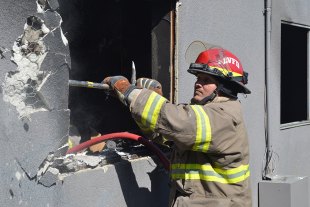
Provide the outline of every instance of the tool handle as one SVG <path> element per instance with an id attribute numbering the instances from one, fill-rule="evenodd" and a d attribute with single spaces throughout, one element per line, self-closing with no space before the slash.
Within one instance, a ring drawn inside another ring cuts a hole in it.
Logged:
<path id="1" fill-rule="evenodd" d="M 106 90 L 110 90 L 110 86 L 108 84 L 98 83 L 87 81 L 81 81 L 73 80 L 69 80 L 69 86 L 75 87 L 79 87 L 92 88 Z"/>

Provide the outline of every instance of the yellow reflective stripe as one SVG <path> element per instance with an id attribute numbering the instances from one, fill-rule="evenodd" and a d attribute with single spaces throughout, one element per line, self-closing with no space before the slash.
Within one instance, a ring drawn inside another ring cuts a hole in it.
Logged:
<path id="1" fill-rule="evenodd" d="M 174 174 L 172 175 L 172 179 L 176 180 L 177 179 L 194 180 L 201 180 L 211 182 L 218 182 L 224 184 L 233 184 L 241 182 L 245 180 L 250 176 L 250 172 L 248 170 L 244 176 L 240 176 L 240 177 L 226 179 L 224 178 L 220 178 L 215 176 L 211 176 L 198 174 Z"/>
<path id="2" fill-rule="evenodd" d="M 93 82 L 87 81 L 87 87 L 89 88 L 93 88 L 94 83 Z"/>
<path id="3" fill-rule="evenodd" d="M 155 92 L 154 94 L 153 92 L 148 99 L 145 105 L 144 109 L 142 113 L 141 122 L 144 125 L 146 125 L 147 119 L 148 114 L 156 96 Z"/>
<path id="4" fill-rule="evenodd" d="M 160 111 L 162 106 L 166 100 L 165 98 L 159 95 L 155 92 L 152 92 L 150 96 L 147 101 L 142 113 L 141 120 L 142 125 L 149 128 L 153 131 L 154 131 L 158 118 Z"/>
<path id="5" fill-rule="evenodd" d="M 192 106 L 193 111 L 195 112 L 196 118 L 196 136 L 195 143 L 193 147 L 193 150 L 197 151 L 198 147 L 199 149 L 199 145 L 201 142 L 201 120 L 200 115 L 194 106 Z"/>
<path id="6" fill-rule="evenodd" d="M 220 174 L 230 175 L 239 173 L 243 171 L 248 171 L 249 169 L 249 165 L 241 165 L 241 166 L 231 169 L 224 170 L 219 168 L 214 168 L 215 171 Z"/>
<path id="7" fill-rule="evenodd" d="M 198 164 L 187 164 L 179 163 L 175 163 L 171 165 L 172 169 L 190 169 L 195 170 L 199 169 L 206 170 L 214 170 L 219 173 L 224 174 L 233 174 L 237 173 L 241 171 L 244 171 L 249 169 L 249 165 L 240 165 L 240 166 L 235 168 L 229 169 L 224 170 L 220 168 L 214 168 L 209 164 L 202 165 Z"/>
<path id="8" fill-rule="evenodd" d="M 212 137 L 211 132 L 211 126 L 210 121 L 208 116 L 204 110 L 202 106 L 196 105 L 191 105 L 191 107 L 193 110 L 196 116 L 196 136 L 195 143 L 192 149 L 194 151 L 208 152 L 209 147 Z"/>
<path id="9" fill-rule="evenodd" d="M 151 127 L 150 125 L 151 130 L 154 130 L 157 122 L 160 111 L 162 106 L 166 99 L 160 96 L 157 97 L 160 97 L 156 106 L 154 110 L 151 122 Z"/>
<path id="10" fill-rule="evenodd" d="M 250 176 L 249 165 L 242 165 L 236 168 L 230 169 L 226 169 L 228 170 L 218 168 L 214 168 L 210 165 L 188 164 L 172 164 L 171 166 L 172 172 L 171 177 L 172 175 L 172 179 L 176 179 L 197 180 L 202 180 L 212 182 L 217 182 L 227 184 L 237 183 L 245 180 Z"/>
<path id="11" fill-rule="evenodd" d="M 226 70 L 228 69 L 211 66 L 208 66 L 213 69 L 215 68 L 223 73 L 223 75 L 225 75 L 226 76 L 229 72 L 232 73 L 233 77 L 242 77 L 242 75 L 236 72 L 230 71 Z"/>

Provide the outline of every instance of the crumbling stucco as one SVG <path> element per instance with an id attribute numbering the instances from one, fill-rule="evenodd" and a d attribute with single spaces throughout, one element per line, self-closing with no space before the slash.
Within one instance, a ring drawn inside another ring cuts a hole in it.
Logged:
<path id="1" fill-rule="evenodd" d="M 43 13 L 49 10 L 55 12 L 55 11 L 59 6 L 59 4 L 57 0 L 38 0 L 36 1 L 37 5 L 37 12 L 39 13 Z"/>
<path id="2" fill-rule="evenodd" d="M 17 71 L 12 71 L 8 72 L 2 85 L 3 91 L 3 99 L 15 106 L 21 118 L 25 117 L 30 118 L 30 114 L 40 111 L 44 111 L 53 109 L 47 96 L 42 96 L 41 88 L 43 88 L 51 73 L 50 71 L 41 71 L 41 65 L 49 51 L 44 42 L 44 38 L 48 33 L 52 33 L 58 28 L 60 28 L 61 22 L 60 20 L 59 25 L 51 30 L 46 27 L 43 20 L 35 16 L 29 16 L 24 28 L 24 34 L 17 38 L 17 39 L 14 43 L 12 50 L 12 55 L 11 59 L 17 66 Z M 63 43 L 67 41 L 66 39 L 62 38 Z M 65 77 L 62 73 L 60 77 Z"/>
<path id="3" fill-rule="evenodd" d="M 0 171 L 4 174 L 10 175 L 13 170 L 15 177 L 11 179 L 9 194 L 12 206 L 24 204 L 24 200 L 30 199 L 25 196 L 26 193 L 16 193 L 17 191 L 13 184 L 15 180 L 22 183 L 25 179 L 33 183 L 37 184 L 44 173 L 50 174 L 54 174 L 53 168 L 44 165 L 50 156 L 63 156 L 67 150 L 66 144 L 68 139 L 69 122 L 68 97 L 68 62 L 69 54 L 68 49 L 64 44 L 64 40 L 61 36 L 61 18 L 59 14 L 54 11 L 58 8 L 55 0 L 53 4 L 56 9 L 43 10 L 31 16 L 23 16 L 24 23 L 17 23 L 23 28 L 23 32 L 15 32 L 17 25 L 7 25 L 7 30 L 11 31 L 12 36 L 16 35 L 15 41 L 10 41 L 11 38 L 1 38 L 0 43 L 0 52 L 1 58 L 0 66 L 2 83 L 0 83 L 1 107 L 0 113 L 3 119 L 0 125 L 0 141 L 5 147 L 2 151 L 7 157 L 5 163 L 6 169 Z M 29 12 L 31 5 L 25 3 L 19 10 Z M 8 6 L 10 2 L 4 1 L 2 5 Z M 19 183 L 20 192 L 25 191 Z M 15 13 L 16 17 L 19 18 L 20 11 Z M 33 1 L 33 6 L 35 9 L 35 1 Z"/>
<path id="4" fill-rule="evenodd" d="M 3 99 L 15 106 L 21 118 L 22 117 L 29 117 L 30 114 L 39 111 L 43 111 L 47 109 L 36 92 L 44 77 L 48 75 L 41 71 L 40 67 L 47 53 L 43 39 L 45 35 L 49 33 L 50 30 L 45 26 L 44 21 L 35 16 L 27 17 L 27 22 L 24 28 L 24 34 L 19 37 L 14 43 L 12 50 L 12 55 L 11 60 L 17 64 L 17 71 L 13 71 L 6 74 L 5 80 L 2 86 L 3 90 Z"/>

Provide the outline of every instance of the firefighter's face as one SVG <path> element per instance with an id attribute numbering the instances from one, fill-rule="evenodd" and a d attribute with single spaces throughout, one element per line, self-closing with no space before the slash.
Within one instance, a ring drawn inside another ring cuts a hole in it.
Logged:
<path id="1" fill-rule="evenodd" d="M 217 81 L 213 76 L 206 74 L 200 73 L 196 75 L 197 79 L 194 86 L 194 94 L 193 98 L 194 100 L 199 102 L 200 101 L 206 97 L 212 94 L 213 92 L 217 87 L 218 82 Z"/>

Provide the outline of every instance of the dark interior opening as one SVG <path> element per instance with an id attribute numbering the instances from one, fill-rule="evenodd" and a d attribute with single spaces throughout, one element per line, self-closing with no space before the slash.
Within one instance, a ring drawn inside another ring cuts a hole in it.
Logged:
<path id="1" fill-rule="evenodd" d="M 286 24 L 282 24 L 281 27 L 281 124 L 294 122 L 299 121 L 308 120 L 308 111 L 307 107 L 308 103 L 308 89 L 307 78 L 308 80 L 307 57 L 308 57 L 307 50 L 308 45 L 307 42 L 307 34 L 309 30 L 305 28 L 290 25 Z"/>
<path id="2" fill-rule="evenodd" d="M 60 13 L 63 19 L 62 29 L 69 42 L 71 61 L 70 79 L 75 80 L 83 80 L 95 82 L 100 82 L 107 76 L 121 75 L 131 79 L 132 60 L 134 61 L 137 72 L 137 78 L 142 77 L 155 78 L 163 83 L 164 96 L 169 98 L 170 88 L 170 75 L 169 71 L 170 63 L 170 11 L 173 10 L 174 1 L 160 0 L 94 0 L 90 1 L 86 0 L 61 0 L 60 3 Z M 128 108 L 124 106 L 117 100 L 113 97 L 109 96 L 101 90 L 82 88 L 75 88 L 71 87 L 69 97 L 69 108 L 71 111 L 71 124 L 77 127 L 79 131 L 83 141 L 89 139 L 93 132 L 98 132 L 104 134 L 114 132 L 128 131 L 135 132 L 138 128 L 131 117 Z"/>

